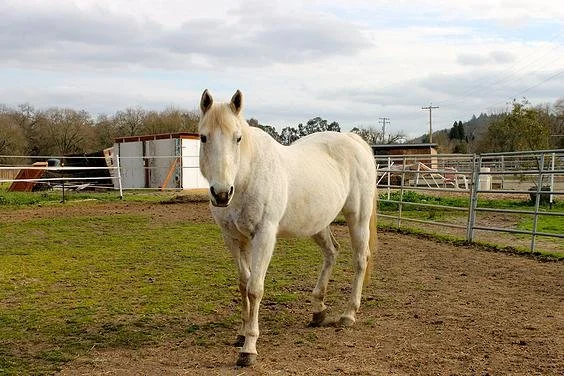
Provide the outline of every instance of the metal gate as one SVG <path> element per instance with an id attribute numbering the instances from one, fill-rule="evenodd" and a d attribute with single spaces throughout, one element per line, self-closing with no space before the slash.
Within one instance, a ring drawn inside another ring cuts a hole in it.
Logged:
<path id="1" fill-rule="evenodd" d="M 564 241 L 560 241 L 564 236 L 564 227 L 545 231 L 539 230 L 539 219 L 550 216 L 564 217 L 564 206 L 555 203 L 561 201 L 564 194 L 564 150 L 544 150 L 540 151 L 505 153 L 492 153 L 476 155 L 442 154 L 376 156 L 380 194 L 380 207 L 396 207 L 397 211 L 381 210 L 380 217 L 392 220 L 397 228 L 406 227 L 405 222 L 418 223 L 422 226 L 432 225 L 456 229 L 464 233 L 464 239 L 469 242 L 475 242 L 477 232 L 520 234 L 530 236 L 529 251 L 536 251 L 538 238 L 552 238 L 557 250 L 564 252 Z M 412 209 L 433 211 L 458 212 L 455 220 L 437 221 L 432 218 L 417 218 L 405 214 L 406 210 Z M 530 222 L 530 228 L 524 228 L 504 222 L 503 216 L 525 218 Z M 480 216 L 501 216 L 497 224 L 480 221 Z M 413 192 L 424 192 L 428 199 L 412 200 Z M 511 201 L 517 203 L 517 208 L 512 207 Z M 508 204 L 504 205 L 496 205 L 496 201 Z M 523 207 L 528 200 L 530 207 Z M 454 197 L 459 199 L 452 202 Z"/>

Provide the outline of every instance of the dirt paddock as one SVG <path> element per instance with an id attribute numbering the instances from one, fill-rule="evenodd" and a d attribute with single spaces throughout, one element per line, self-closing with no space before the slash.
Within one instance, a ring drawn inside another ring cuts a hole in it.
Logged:
<path id="1" fill-rule="evenodd" d="M 372 282 L 365 290 L 357 324 L 351 328 L 306 328 L 310 314 L 308 302 L 292 302 L 276 307 L 262 305 L 260 318 L 262 332 L 259 340 L 259 359 L 256 365 L 247 369 L 234 367 L 238 350 L 228 345 L 235 335 L 233 328 L 217 328 L 217 342 L 206 346 L 197 346 L 186 341 L 161 343 L 135 350 L 94 348 L 87 354 L 65 365 L 61 375 L 560 375 L 564 374 L 564 264 L 560 262 L 544 262 L 520 256 L 482 251 L 471 247 L 464 248 L 394 233 L 381 233 Z M 196 221 L 211 221 L 208 209 L 203 203 L 185 203 L 174 205 L 139 204 L 118 205 L 112 204 L 95 205 L 79 208 L 44 208 L 14 212 L 8 215 L 44 216 L 57 215 L 56 210 L 69 216 L 76 209 L 81 215 L 141 211 L 157 218 L 183 218 Z M 275 316 L 282 314 L 295 318 L 282 330 L 270 330 L 268 324 Z M 343 226 L 335 226 L 336 238 L 345 239 L 346 231 Z"/>

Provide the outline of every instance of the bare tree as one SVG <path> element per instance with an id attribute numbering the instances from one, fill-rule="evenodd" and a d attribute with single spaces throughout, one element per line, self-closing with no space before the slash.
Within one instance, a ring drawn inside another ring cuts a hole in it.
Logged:
<path id="1" fill-rule="evenodd" d="M 197 132 L 199 117 L 197 113 L 189 111 L 184 111 L 174 107 L 170 107 L 161 112 L 151 111 L 146 113 L 143 120 L 142 133 L 149 134 L 183 132 Z"/>
<path id="2" fill-rule="evenodd" d="M 350 132 L 355 133 L 362 137 L 367 143 L 371 145 L 380 144 L 390 144 L 399 143 L 405 141 L 406 137 L 404 133 L 400 131 L 392 134 L 388 134 L 386 138 L 384 138 L 384 134 L 380 129 L 373 127 L 364 128 L 354 127 Z"/>
<path id="3" fill-rule="evenodd" d="M 44 121 L 40 122 L 39 134 L 41 139 L 40 143 L 42 154 L 49 155 L 64 155 L 80 153 L 91 151 L 88 147 L 92 145 L 93 133 L 93 129 L 92 122 L 89 115 L 86 111 L 78 111 L 70 109 L 63 109 L 54 108 L 47 110 L 44 114 Z"/>
<path id="4" fill-rule="evenodd" d="M 98 116 L 94 125 L 93 134 L 93 146 L 94 150 L 101 150 L 110 147 L 114 144 L 114 141 L 118 134 L 117 126 L 114 118 L 104 114 Z"/>
<path id="5" fill-rule="evenodd" d="M 355 127 L 351 130 L 352 133 L 356 133 L 357 134 L 365 140 L 369 145 L 373 145 L 381 143 L 382 137 L 382 132 L 378 129 L 374 127 L 365 128 L 361 128 Z"/>
<path id="6" fill-rule="evenodd" d="M 26 140 L 26 146 L 25 155 L 36 155 L 40 154 L 37 145 L 39 141 L 38 128 L 40 121 L 41 123 L 42 116 L 41 112 L 28 104 L 23 104 L 18 106 L 18 110 L 11 110 L 10 113 L 14 120 L 18 125 L 22 131 Z"/>
<path id="7" fill-rule="evenodd" d="M 19 125 L 15 118 L 14 113 L 7 110 L 2 110 L 0 113 L 0 163 L 12 164 L 12 158 L 2 158 L 1 155 L 25 155 L 27 147 L 26 140 L 23 130 Z"/>
<path id="8" fill-rule="evenodd" d="M 139 107 L 135 108 L 127 108 L 126 110 L 117 112 L 114 118 L 117 125 L 119 136 L 131 136 L 138 135 L 142 133 L 144 123 L 146 116 L 146 111 Z"/>

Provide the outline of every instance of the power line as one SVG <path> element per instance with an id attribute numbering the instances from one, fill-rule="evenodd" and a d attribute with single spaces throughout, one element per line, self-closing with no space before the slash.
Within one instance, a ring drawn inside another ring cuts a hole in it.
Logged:
<path id="1" fill-rule="evenodd" d="M 485 90 L 488 91 L 493 87 L 502 87 L 508 83 L 514 83 L 520 81 L 521 72 L 526 68 L 533 66 L 535 68 L 543 68 L 547 66 L 547 60 L 546 56 L 562 46 L 558 43 L 556 43 L 547 51 L 546 51 L 541 55 L 531 55 L 529 59 L 519 60 L 512 64 L 511 67 L 500 73 L 498 77 L 494 79 L 490 79 L 486 77 L 481 80 L 479 80 L 473 85 L 468 88 L 460 95 L 461 99 L 453 101 L 439 101 L 439 104 L 444 105 L 456 105 L 467 101 L 467 98 L 476 95 L 481 96 Z M 564 33 L 564 32 L 555 33 L 552 38 L 546 41 L 548 43 L 556 42 Z M 554 64 L 562 58 L 558 55 L 557 57 L 549 61 L 550 64 Z M 536 64 L 540 62 L 540 66 Z"/>
<path id="2" fill-rule="evenodd" d="M 515 98 L 529 91 L 530 90 L 535 88 L 552 79 L 562 74 L 564 74 L 564 70 L 562 70 L 558 72 L 549 76 L 541 81 L 531 86 L 530 86 L 523 90 L 517 93 L 514 97 Z M 503 103 L 499 102 L 491 106 L 496 106 Z"/>
<path id="3" fill-rule="evenodd" d="M 422 107 L 422 109 L 429 110 L 429 143 L 432 143 L 432 111 L 433 109 L 437 109 L 440 107 L 438 106 L 432 106 L 432 104 L 430 104 L 430 105 L 426 107 Z"/>

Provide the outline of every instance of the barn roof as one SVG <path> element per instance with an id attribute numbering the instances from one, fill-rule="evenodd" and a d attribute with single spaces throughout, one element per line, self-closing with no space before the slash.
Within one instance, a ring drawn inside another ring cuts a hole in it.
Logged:
<path id="1" fill-rule="evenodd" d="M 400 144 L 374 144 L 370 146 L 374 149 L 413 149 L 432 148 L 436 148 L 438 144 L 434 143 L 412 143 L 414 144 L 408 143 L 404 143 Z"/>
<path id="2" fill-rule="evenodd" d="M 383 144 L 371 145 L 374 155 L 395 155 L 418 154 L 431 154 L 436 153 L 437 144 L 432 143 L 432 144 L 427 143 L 413 144 L 403 143 L 405 144 Z"/>
<path id="3" fill-rule="evenodd" d="M 178 132 L 176 133 L 167 133 L 148 135 L 131 136 L 115 138 L 115 143 L 137 142 L 142 141 L 147 141 L 167 139 L 177 139 L 175 138 L 184 139 L 199 139 L 199 133 L 183 132 Z"/>

